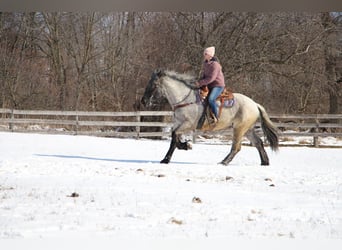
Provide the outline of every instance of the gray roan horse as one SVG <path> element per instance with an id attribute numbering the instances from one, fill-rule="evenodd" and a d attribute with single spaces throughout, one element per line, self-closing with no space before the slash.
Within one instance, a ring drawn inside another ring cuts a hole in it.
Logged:
<path id="1" fill-rule="evenodd" d="M 181 142 L 181 136 L 195 130 L 204 109 L 203 104 L 198 101 L 198 91 L 193 83 L 197 80 L 192 76 L 171 71 L 155 70 L 152 74 L 151 78 L 145 90 L 144 96 L 142 97 L 141 102 L 144 106 L 148 107 L 152 105 L 162 97 L 166 97 L 169 103 L 173 107 L 174 113 L 174 125 L 172 129 L 172 137 L 169 150 L 161 163 L 169 163 L 176 148 L 187 150 L 190 145 L 186 142 Z M 230 153 L 222 160 L 221 164 L 226 165 L 232 161 L 234 157 L 241 149 L 241 141 L 245 135 L 257 149 L 261 159 L 261 165 L 269 165 L 269 160 L 262 141 L 255 132 L 254 126 L 259 117 L 262 129 L 273 151 L 278 151 L 278 137 L 277 130 L 269 118 L 264 108 L 245 95 L 234 93 L 235 102 L 233 106 L 228 108 L 223 108 L 220 118 L 218 123 L 213 128 L 206 120 L 201 130 L 210 130 L 214 131 L 219 130 L 224 130 L 229 128 L 233 128 L 233 140 Z"/>

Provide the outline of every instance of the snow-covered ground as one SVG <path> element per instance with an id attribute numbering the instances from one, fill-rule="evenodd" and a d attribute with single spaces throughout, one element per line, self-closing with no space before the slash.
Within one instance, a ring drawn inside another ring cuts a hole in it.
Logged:
<path id="1" fill-rule="evenodd" d="M 135 237 L 146 239 L 217 239 L 222 238 L 257 239 L 342 239 L 342 148 L 281 147 L 277 154 L 266 148 L 270 158 L 271 166 L 261 166 L 258 154 L 255 148 L 245 146 L 228 167 L 216 164 L 223 159 L 230 149 L 230 145 L 222 145 L 194 144 L 191 151 L 175 151 L 174 157 L 169 165 L 158 164 L 168 149 L 169 141 L 102 138 L 82 136 L 48 135 L 0 132 L 0 239 L 24 239 L 71 237 L 92 237 L 128 239 Z"/>

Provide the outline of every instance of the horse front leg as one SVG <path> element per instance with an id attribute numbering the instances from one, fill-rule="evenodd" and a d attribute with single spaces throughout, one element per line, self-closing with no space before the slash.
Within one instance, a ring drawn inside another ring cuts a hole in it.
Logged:
<path id="1" fill-rule="evenodd" d="M 172 133 L 172 136 L 170 146 L 168 151 L 164 158 L 160 163 L 168 164 L 170 161 L 175 149 L 176 149 L 177 145 L 177 141 L 178 139 L 176 134 L 174 130 Z"/>
<path id="2" fill-rule="evenodd" d="M 176 144 L 177 149 L 182 150 L 191 150 L 192 148 L 192 146 L 187 139 L 183 137 L 183 138 L 182 140 L 182 135 L 178 135 L 177 137 Z"/>

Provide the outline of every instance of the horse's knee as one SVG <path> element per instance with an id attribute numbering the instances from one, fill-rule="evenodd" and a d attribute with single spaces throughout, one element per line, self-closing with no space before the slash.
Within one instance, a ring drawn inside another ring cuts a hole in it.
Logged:
<path id="1" fill-rule="evenodd" d="M 190 150 L 192 149 L 192 145 L 190 143 L 186 142 L 178 142 L 177 145 L 176 145 L 179 150 Z"/>

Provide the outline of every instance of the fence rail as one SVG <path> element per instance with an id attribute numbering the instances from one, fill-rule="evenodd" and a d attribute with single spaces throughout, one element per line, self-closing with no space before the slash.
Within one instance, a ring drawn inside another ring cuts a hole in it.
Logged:
<path id="1" fill-rule="evenodd" d="M 20 132 L 29 132 L 31 131 L 43 133 L 56 133 L 80 135 L 114 136 L 121 137 L 133 137 L 137 138 L 146 137 L 158 137 L 169 136 L 170 134 L 166 128 L 171 128 L 173 122 L 165 122 L 143 121 L 143 117 L 167 117 L 172 121 L 173 111 L 147 111 L 125 112 L 97 112 L 75 111 L 22 110 L 0 109 L 0 130 L 6 130 Z M 146 132 L 142 129 L 147 127 L 164 128 L 164 131 L 158 131 Z"/>
<path id="2" fill-rule="evenodd" d="M 74 111 L 25 110 L 5 109 L 0 109 L 0 130 L 4 131 L 28 132 L 32 131 L 42 133 L 58 133 L 80 135 L 88 135 L 141 138 L 142 137 L 169 137 L 172 124 L 173 111 L 147 111 L 125 112 L 98 112 Z M 270 114 L 270 118 L 279 129 L 282 137 L 291 136 L 308 136 L 313 138 L 313 144 L 317 147 L 319 144 L 318 138 L 330 136 L 335 137 L 342 137 L 342 114 L 304 114 L 300 115 L 284 114 Z M 148 128 L 153 128 L 159 131 L 148 131 Z M 260 127 L 259 122 L 255 126 Z M 156 119 L 161 121 L 155 121 Z"/>
<path id="3" fill-rule="evenodd" d="M 313 138 L 313 145 L 318 148 L 319 144 L 319 137 L 326 137 L 330 136 L 335 138 L 342 137 L 342 114 L 303 114 L 299 115 L 285 114 L 271 114 L 270 117 L 273 122 L 278 129 L 282 131 L 281 136 L 284 137 L 288 137 L 292 136 L 296 137 L 301 136 L 307 136 Z"/>

